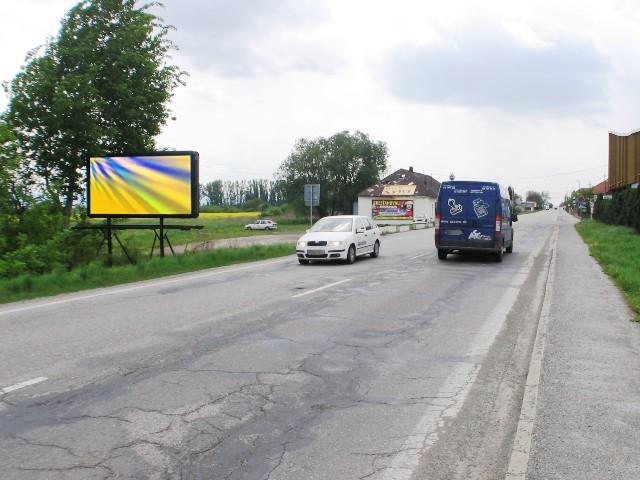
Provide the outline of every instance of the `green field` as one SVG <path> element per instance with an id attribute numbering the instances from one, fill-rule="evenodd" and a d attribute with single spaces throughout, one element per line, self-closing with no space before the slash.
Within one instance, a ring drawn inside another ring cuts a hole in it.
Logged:
<path id="1" fill-rule="evenodd" d="M 609 225 L 591 220 L 585 220 L 575 226 L 577 230 L 589 247 L 591 255 L 599 262 L 605 272 L 612 278 L 615 283 L 624 293 L 630 306 L 636 314 L 636 320 L 640 322 L 640 236 L 633 228 Z"/>
<path id="2" fill-rule="evenodd" d="M 204 229 L 187 231 L 175 230 L 168 230 L 168 235 L 172 245 L 189 244 L 203 241 L 262 235 L 273 235 L 279 233 L 303 233 L 308 226 L 307 222 L 303 223 L 298 219 L 287 219 L 273 218 L 278 224 L 278 231 L 264 231 L 246 230 L 243 226 L 255 220 L 255 216 L 214 217 L 209 214 L 202 214 L 200 218 L 194 219 L 165 219 L 165 225 L 202 225 Z M 149 253 L 153 242 L 154 234 L 152 230 L 127 230 L 118 232 L 120 238 L 128 250 L 137 251 L 145 255 Z M 127 219 L 116 222 L 120 224 L 142 224 L 159 225 L 158 219 Z M 91 223 L 102 223 L 103 221 L 96 220 Z M 113 248 L 115 253 L 118 248 Z"/>
<path id="3" fill-rule="evenodd" d="M 143 260 L 134 265 L 122 265 L 108 268 L 98 261 L 69 271 L 62 269 L 40 275 L 25 274 L 15 278 L 0 280 L 0 304 L 8 302 L 83 290 L 143 280 L 215 267 L 260 260 L 294 254 L 294 246 L 289 244 L 277 244 L 266 246 L 255 246 L 244 248 L 229 248 L 194 252 L 190 252 L 184 255 L 170 256 L 163 258 L 156 257 L 150 260 Z"/>

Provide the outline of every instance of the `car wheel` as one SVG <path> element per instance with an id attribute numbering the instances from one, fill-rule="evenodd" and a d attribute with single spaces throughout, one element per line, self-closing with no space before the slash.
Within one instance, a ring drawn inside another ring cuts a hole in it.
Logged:
<path id="1" fill-rule="evenodd" d="M 503 248 L 500 248 L 500 250 L 494 254 L 495 261 L 498 262 L 502 262 L 503 256 Z"/>
<path id="2" fill-rule="evenodd" d="M 446 260 L 447 256 L 447 251 L 443 249 L 438 249 L 438 256 L 439 260 Z"/>
<path id="3" fill-rule="evenodd" d="M 309 264 L 309 260 L 301 259 L 303 258 L 298 258 L 299 263 L 303 265 Z"/>
<path id="4" fill-rule="evenodd" d="M 346 259 L 346 263 L 348 264 L 352 264 L 355 262 L 356 256 L 356 250 L 354 245 L 351 245 L 349 248 Z"/>
<path id="5" fill-rule="evenodd" d="M 512 253 L 513 251 L 513 235 L 512 238 L 510 245 L 506 248 L 506 253 Z"/>
<path id="6" fill-rule="evenodd" d="M 373 250 L 370 254 L 370 255 L 372 258 L 376 258 L 379 256 L 379 252 L 380 246 L 379 241 L 376 240 Z"/>
<path id="7" fill-rule="evenodd" d="M 265 227 L 265 231 L 266 229 L 267 231 L 272 229 L 269 227 Z"/>
<path id="8" fill-rule="evenodd" d="M 246 230 L 251 230 L 252 229 L 249 225 L 248 227 L 247 225 Z"/>

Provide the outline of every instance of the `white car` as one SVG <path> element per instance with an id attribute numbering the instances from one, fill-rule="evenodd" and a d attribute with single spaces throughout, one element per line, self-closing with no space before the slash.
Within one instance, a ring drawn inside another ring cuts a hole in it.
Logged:
<path id="1" fill-rule="evenodd" d="M 306 264 L 310 261 L 322 261 L 343 260 L 350 264 L 354 263 L 357 256 L 369 254 L 373 258 L 378 257 L 380 251 L 381 235 L 378 226 L 370 219 L 364 216 L 349 215 L 325 217 L 317 221 L 298 241 L 296 247 L 296 253 L 300 264 Z"/>
<path id="2" fill-rule="evenodd" d="M 278 224 L 270 220 L 256 220 L 255 222 L 245 225 L 245 229 L 250 230 L 274 230 L 278 228 Z"/>

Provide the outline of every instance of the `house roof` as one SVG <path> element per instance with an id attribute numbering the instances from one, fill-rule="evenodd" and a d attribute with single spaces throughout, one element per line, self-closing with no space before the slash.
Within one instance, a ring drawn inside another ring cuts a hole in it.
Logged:
<path id="1" fill-rule="evenodd" d="M 436 198 L 441 184 L 431 176 L 416 172 L 411 169 L 399 169 L 381 180 L 381 182 L 365 189 L 358 194 L 359 197 L 374 197 L 383 196 L 383 192 L 385 187 L 397 185 L 400 186 L 404 185 L 406 186 L 415 185 L 415 192 L 411 195 Z"/>
<path id="2" fill-rule="evenodd" d="M 593 193 L 596 194 L 607 194 L 609 190 L 609 184 L 608 179 L 607 179 L 593 187 Z"/>

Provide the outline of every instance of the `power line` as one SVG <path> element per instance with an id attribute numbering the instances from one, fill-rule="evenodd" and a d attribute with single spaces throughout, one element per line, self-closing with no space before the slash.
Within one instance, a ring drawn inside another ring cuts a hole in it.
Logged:
<path id="1" fill-rule="evenodd" d="M 598 169 L 602 169 L 602 168 L 606 169 L 608 167 L 601 165 L 597 165 L 599 166 L 595 166 L 582 169 L 569 172 L 549 174 L 549 175 L 534 176 L 526 177 L 520 177 L 515 180 L 523 180 L 541 178 L 548 178 L 553 177 L 570 175 L 586 171 Z"/>

